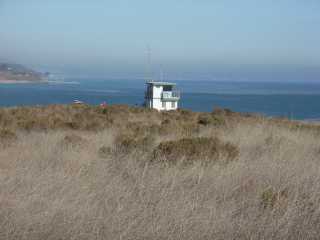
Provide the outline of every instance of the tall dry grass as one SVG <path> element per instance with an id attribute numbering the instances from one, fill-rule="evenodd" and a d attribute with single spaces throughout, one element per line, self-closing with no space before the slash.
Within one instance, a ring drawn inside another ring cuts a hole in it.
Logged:
<path id="1" fill-rule="evenodd" d="M 0 239 L 320 239 L 320 137 L 317 127 L 280 120 L 268 120 L 262 117 L 244 116 L 226 111 L 204 114 L 183 111 L 168 113 L 158 113 L 153 111 L 123 107 L 104 109 L 89 107 L 53 106 L 46 108 L 0 109 Z M 198 143 L 204 141 L 208 149 L 202 149 L 199 159 L 195 159 Z M 226 146 L 231 146 L 235 154 L 231 160 L 225 159 Z M 167 161 L 172 160 L 174 164 L 167 164 L 160 159 L 169 151 Z M 182 164 L 192 155 L 192 164 Z M 60 117 L 54 124 L 51 116 Z M 175 145 L 175 149 L 168 148 L 168 143 Z M 218 139 L 216 143 L 211 143 L 209 139 Z M 23 125 L 32 120 L 32 124 Z"/>

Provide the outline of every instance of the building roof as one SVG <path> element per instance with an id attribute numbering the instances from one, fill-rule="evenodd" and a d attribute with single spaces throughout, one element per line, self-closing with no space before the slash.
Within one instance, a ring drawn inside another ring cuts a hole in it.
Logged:
<path id="1" fill-rule="evenodd" d="M 150 81 L 145 84 L 148 84 L 158 86 L 175 86 L 176 84 L 177 83 L 162 82 L 161 82 Z"/>

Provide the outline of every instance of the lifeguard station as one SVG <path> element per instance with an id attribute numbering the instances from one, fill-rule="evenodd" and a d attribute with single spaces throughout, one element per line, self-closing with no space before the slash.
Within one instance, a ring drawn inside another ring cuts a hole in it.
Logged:
<path id="1" fill-rule="evenodd" d="M 147 87 L 147 89 L 145 93 L 145 105 L 146 107 L 156 109 L 160 111 L 164 111 L 177 110 L 178 108 L 178 103 L 180 99 L 180 91 L 176 90 L 176 83 L 150 81 L 146 83 Z"/>

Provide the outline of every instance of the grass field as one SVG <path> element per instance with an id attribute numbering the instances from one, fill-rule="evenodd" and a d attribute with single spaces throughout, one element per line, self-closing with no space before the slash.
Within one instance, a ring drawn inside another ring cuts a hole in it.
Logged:
<path id="1" fill-rule="evenodd" d="M 269 119 L 259 116 L 239 114 L 219 109 L 209 113 L 198 113 L 182 110 L 175 112 L 160 113 L 152 110 L 122 106 L 111 106 L 106 108 L 68 105 L 26 108 L 0 108 L 0 239 L 173 239 L 320 239 L 320 127 L 281 119 Z"/>

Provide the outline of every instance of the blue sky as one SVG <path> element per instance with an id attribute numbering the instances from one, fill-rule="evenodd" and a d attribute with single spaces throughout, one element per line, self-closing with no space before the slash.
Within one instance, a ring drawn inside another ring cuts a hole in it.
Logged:
<path id="1" fill-rule="evenodd" d="M 316 0 L 201 0 L 163 0 L 159 1 L 151 0 L 0 0 L 0 61 L 7 61 L 25 64 L 37 68 L 70 74 L 120 77 L 124 76 L 139 77 L 144 75 L 146 67 L 146 50 L 149 45 L 152 50 L 152 66 L 154 72 L 159 72 L 162 67 L 168 76 L 190 78 L 201 75 L 205 78 L 213 79 L 223 73 L 249 75 L 258 72 L 299 72 L 301 76 L 310 75 L 318 76 L 320 65 L 320 1 Z"/>

